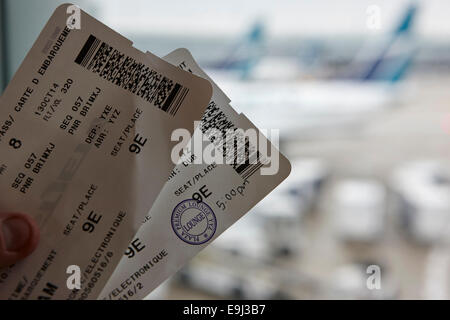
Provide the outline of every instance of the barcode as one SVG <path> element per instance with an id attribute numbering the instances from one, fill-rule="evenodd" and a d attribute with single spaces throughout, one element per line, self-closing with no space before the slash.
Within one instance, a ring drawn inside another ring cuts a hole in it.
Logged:
<path id="1" fill-rule="evenodd" d="M 220 140 L 213 136 L 209 137 L 210 141 L 215 144 L 216 148 L 222 150 L 226 163 L 230 163 L 236 173 L 240 175 L 245 180 L 250 178 L 264 166 L 265 162 L 262 158 L 261 154 L 257 151 L 255 147 L 251 145 L 246 136 L 245 143 L 238 144 L 239 139 L 243 141 L 244 137 L 241 136 L 242 132 L 234 125 L 220 109 L 215 102 L 211 102 L 204 113 L 201 123 L 201 129 L 203 133 L 207 135 L 209 129 L 219 130 L 223 137 L 227 137 L 228 140 L 222 139 Z M 231 131 L 235 133 L 230 136 L 226 135 Z M 232 148 L 228 147 L 232 144 Z"/>
<path id="2" fill-rule="evenodd" d="M 245 180 L 246 180 L 253 176 L 256 172 L 264 166 L 264 164 L 260 162 L 259 162 L 255 164 L 246 164 L 242 165 L 236 169 L 236 172 Z"/>
<path id="3" fill-rule="evenodd" d="M 75 63 L 98 75 L 102 78 L 142 98 L 170 115 L 175 116 L 179 110 L 189 92 L 189 89 L 175 82 L 156 71 L 126 55 L 92 35 L 90 35 L 75 60 Z"/>
<path id="4" fill-rule="evenodd" d="M 262 161 L 260 153 L 251 146 L 248 140 L 246 140 L 244 145 L 241 149 L 235 148 L 233 167 L 238 174 L 245 180 L 252 176 L 260 169 L 265 165 Z"/>
<path id="5" fill-rule="evenodd" d="M 86 67 L 87 64 L 98 47 L 100 43 L 100 39 L 99 41 L 95 36 L 90 35 L 88 39 L 77 57 L 75 61 L 75 63 L 76 63 L 84 67 Z"/>

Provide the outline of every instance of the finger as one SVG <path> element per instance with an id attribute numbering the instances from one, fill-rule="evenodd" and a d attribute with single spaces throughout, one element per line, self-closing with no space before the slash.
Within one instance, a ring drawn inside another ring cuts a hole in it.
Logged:
<path id="1" fill-rule="evenodd" d="M 9 266 L 28 256 L 36 249 L 39 239 L 39 230 L 37 225 L 31 217 L 27 215 L 15 213 L 0 213 L 0 267 L 4 267 Z"/>

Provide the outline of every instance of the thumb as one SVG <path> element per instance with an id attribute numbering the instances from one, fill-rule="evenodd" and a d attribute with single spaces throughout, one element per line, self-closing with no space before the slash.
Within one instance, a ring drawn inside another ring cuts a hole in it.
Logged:
<path id="1" fill-rule="evenodd" d="M 0 267 L 6 267 L 14 264 L 31 254 L 37 246 L 39 239 L 39 230 L 37 225 L 31 217 L 27 215 L 15 213 L 0 213 Z"/>

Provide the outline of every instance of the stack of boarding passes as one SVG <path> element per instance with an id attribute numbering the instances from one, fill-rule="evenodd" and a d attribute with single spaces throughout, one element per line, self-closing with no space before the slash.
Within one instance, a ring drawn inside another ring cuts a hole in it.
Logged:
<path id="1" fill-rule="evenodd" d="M 280 184 L 290 174 L 290 163 L 251 121 L 232 107 L 230 99 L 198 65 L 187 49 L 178 49 L 161 58 L 133 47 L 132 42 L 73 5 L 65 4 L 56 9 L 1 97 L 0 120 L 0 165 L 2 169 L 0 176 L 0 212 L 23 212 L 32 216 L 39 226 L 41 234 L 39 245 L 32 255 L 15 265 L 0 270 L 0 299 L 93 299 L 128 300 L 144 298 L 236 222 Z"/>

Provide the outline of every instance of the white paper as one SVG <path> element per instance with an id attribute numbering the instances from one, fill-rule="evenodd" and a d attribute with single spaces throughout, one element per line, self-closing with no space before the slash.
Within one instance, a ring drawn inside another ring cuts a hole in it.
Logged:
<path id="1" fill-rule="evenodd" d="M 166 181 L 174 165 L 170 157 L 173 145 L 170 141 L 171 132 L 178 127 L 193 131 L 193 122 L 201 117 L 211 97 L 212 90 L 209 82 L 179 69 L 155 56 L 141 52 L 131 46 L 131 42 L 82 11 L 80 30 L 69 30 L 66 26 L 68 5 L 62 5 L 56 9 L 1 99 L 0 118 L 0 164 L 4 169 L 0 176 L 0 212 L 27 212 L 37 220 L 41 231 L 41 238 L 38 248 L 31 256 L 14 266 L 0 271 L 0 299 L 95 299 L 111 274 Z M 69 290 L 65 282 L 69 276 L 66 272 L 68 265 L 78 265 L 81 269 L 82 290 Z"/>

